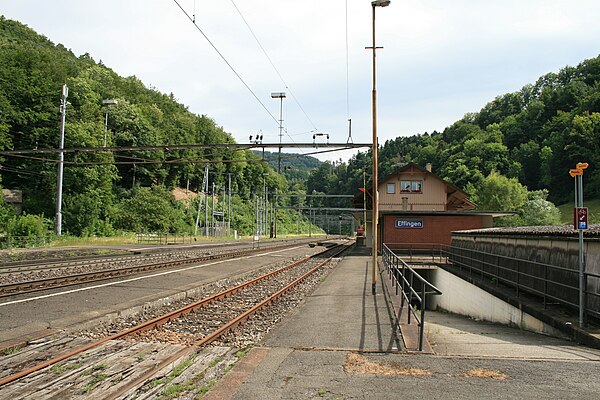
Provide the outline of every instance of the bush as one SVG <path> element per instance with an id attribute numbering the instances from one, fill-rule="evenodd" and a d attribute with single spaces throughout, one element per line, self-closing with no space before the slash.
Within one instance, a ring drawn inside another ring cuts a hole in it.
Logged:
<path id="1" fill-rule="evenodd" d="M 18 236 L 41 237 L 49 235 L 51 231 L 50 229 L 52 225 L 51 221 L 39 215 L 28 214 L 24 214 L 20 216 L 15 216 L 10 219 L 7 228 L 7 233 L 12 236 Z"/>

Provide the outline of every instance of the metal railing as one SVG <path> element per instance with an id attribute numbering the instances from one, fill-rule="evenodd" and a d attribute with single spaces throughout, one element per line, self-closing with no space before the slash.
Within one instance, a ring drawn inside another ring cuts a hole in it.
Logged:
<path id="1" fill-rule="evenodd" d="M 385 243 L 392 252 L 397 255 L 402 257 L 402 259 L 411 263 L 416 263 L 420 262 L 425 263 L 429 261 L 436 263 L 439 262 L 447 262 L 447 245 L 435 243 Z"/>
<path id="2" fill-rule="evenodd" d="M 423 350 L 426 303 L 427 295 L 441 295 L 442 292 L 422 277 L 413 269 L 409 266 L 385 244 L 382 245 L 382 258 L 387 274 L 393 285 L 397 296 L 401 290 L 401 298 L 400 311 L 407 303 L 407 323 L 411 324 L 411 316 L 414 317 L 419 329 L 419 351 Z M 420 284 L 420 292 L 414 288 L 416 283 Z M 415 304 L 419 312 L 412 308 Z M 398 321 L 403 317 L 399 314 Z"/>
<path id="3" fill-rule="evenodd" d="M 586 322 L 586 315 L 593 315 L 596 319 L 600 320 L 600 307 L 593 307 L 594 304 L 600 305 L 600 274 L 590 273 L 592 272 L 584 272 L 584 303 L 586 306 L 584 309 L 584 322 Z M 596 290 L 590 290 L 589 287 L 594 287 Z M 591 281 L 595 282 L 593 285 Z M 589 304 L 592 303 L 592 306 Z"/>
<path id="4" fill-rule="evenodd" d="M 174 233 L 137 233 L 137 244 L 178 244 L 193 243 L 197 240 L 195 236 L 191 235 L 178 234 Z"/>
<path id="5" fill-rule="evenodd" d="M 390 250 L 411 263 L 427 260 L 438 261 L 443 264 L 447 263 L 457 269 L 459 273 L 497 287 L 501 286 L 514 289 L 517 297 L 525 293 L 539 297 L 545 309 L 550 302 L 559 304 L 575 310 L 579 310 L 579 272 L 576 265 L 571 268 L 544 263 L 538 261 L 513 257 L 462 247 L 428 243 L 417 244 L 397 243 L 386 243 Z M 600 275 L 589 272 L 584 272 L 584 322 L 590 316 L 600 320 Z"/>
<path id="6" fill-rule="evenodd" d="M 543 307 L 547 308 L 549 301 L 558 303 L 574 310 L 579 310 L 579 271 L 575 268 L 570 268 L 524 259 L 500 255 L 472 249 L 453 246 L 448 249 L 448 257 L 452 264 L 457 267 L 459 271 L 467 273 L 471 279 L 476 278 L 498 286 L 502 284 L 514 289 L 518 298 L 522 292 L 538 296 L 543 301 Z M 600 291 L 597 283 L 594 290 L 588 282 L 593 279 L 598 283 L 599 275 L 585 271 L 584 276 L 584 301 L 583 305 L 584 323 L 590 314 L 597 318 L 600 317 Z"/>
<path id="7" fill-rule="evenodd" d="M 48 236 L 0 236 L 0 249 L 20 248 L 41 247 L 48 245 L 56 237 Z"/>

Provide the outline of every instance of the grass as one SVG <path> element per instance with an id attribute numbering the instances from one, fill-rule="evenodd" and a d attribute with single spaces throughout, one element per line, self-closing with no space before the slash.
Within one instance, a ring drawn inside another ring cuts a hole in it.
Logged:
<path id="1" fill-rule="evenodd" d="M 222 357 L 221 356 L 217 356 L 216 358 L 212 360 L 209 364 L 209 368 L 211 368 L 217 365 L 222 359 Z"/>
<path id="2" fill-rule="evenodd" d="M 163 384 L 167 385 L 171 382 L 182 373 L 186 369 L 194 363 L 194 358 L 189 358 L 176 366 L 170 374 L 166 377 L 155 379 L 150 382 L 150 386 L 153 387 Z"/>
<path id="3" fill-rule="evenodd" d="M 2 355 L 5 356 L 11 355 L 16 353 L 20 351 L 23 347 L 19 345 L 16 345 L 16 346 L 5 348 L 7 349 L 2 350 Z"/>
<path id="4" fill-rule="evenodd" d="M 194 389 L 194 385 L 193 382 L 187 382 L 182 384 L 174 384 L 165 388 L 162 392 L 161 398 L 178 398 L 183 393 L 188 392 Z"/>
<path id="5" fill-rule="evenodd" d="M 66 371 L 68 371 L 80 368 L 83 364 L 82 362 L 78 361 L 78 362 L 68 365 L 54 365 L 50 370 L 53 374 L 58 375 L 60 375 Z"/>
<path id="6" fill-rule="evenodd" d="M 123 244 L 136 244 L 137 240 L 136 235 L 132 233 L 121 236 L 107 237 L 71 237 L 67 236 L 60 239 L 51 243 L 50 247 L 80 246 L 112 245 Z"/>
<path id="7" fill-rule="evenodd" d="M 216 383 L 216 380 L 213 379 L 208 382 L 200 387 L 196 394 L 195 398 L 198 399 L 205 395 Z"/>
<path id="8" fill-rule="evenodd" d="M 600 199 L 584 199 L 584 206 L 588 208 L 588 224 L 600 224 Z M 561 221 L 566 224 L 573 224 L 573 216 L 574 200 L 570 202 L 559 206 L 558 207 L 561 212 Z"/>
<path id="9" fill-rule="evenodd" d="M 240 359 L 246 356 L 247 354 L 250 350 L 250 348 L 247 348 L 239 350 L 235 353 L 235 357 L 240 358 Z"/>
<path id="10" fill-rule="evenodd" d="M 100 382 L 108 378 L 108 375 L 102 374 L 98 374 L 100 375 L 94 375 L 84 388 L 84 393 L 88 393 L 91 392 L 94 387 Z"/>

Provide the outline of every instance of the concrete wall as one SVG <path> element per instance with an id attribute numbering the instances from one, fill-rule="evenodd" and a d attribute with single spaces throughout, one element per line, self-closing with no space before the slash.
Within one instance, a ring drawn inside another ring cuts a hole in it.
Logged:
<path id="1" fill-rule="evenodd" d="M 469 233 L 469 234 L 458 232 L 452 235 L 452 246 L 490 253 L 484 260 L 491 263 L 498 262 L 501 266 L 512 270 L 516 269 L 516 261 L 498 259 L 493 256 L 495 254 L 569 269 L 578 272 L 578 241 L 576 237 L 551 236 L 501 235 Z M 519 271 L 538 277 L 546 277 L 551 280 L 578 287 L 578 274 L 555 270 L 527 262 L 519 262 Z M 600 240 L 595 238 L 587 238 L 584 243 L 584 249 L 586 256 L 586 272 L 600 274 Z M 565 299 L 578 305 L 578 292 L 556 285 L 550 284 L 547 289 L 549 294 Z M 589 292 L 600 293 L 600 279 L 589 279 L 587 288 Z M 543 284 L 539 281 L 523 278 L 522 284 L 530 284 L 538 290 L 544 291 Z M 587 302 L 592 309 L 600 310 L 600 299 L 591 295 Z M 513 275 L 507 270 L 502 276 L 507 279 L 513 279 Z"/>
<path id="2" fill-rule="evenodd" d="M 558 337 L 566 336 L 549 325 L 509 304 L 497 298 L 489 293 L 442 269 L 438 269 L 431 271 L 431 282 L 444 293 L 440 296 L 430 296 L 427 300 L 429 309 L 438 309 L 482 320 L 518 327 L 526 330 Z"/>

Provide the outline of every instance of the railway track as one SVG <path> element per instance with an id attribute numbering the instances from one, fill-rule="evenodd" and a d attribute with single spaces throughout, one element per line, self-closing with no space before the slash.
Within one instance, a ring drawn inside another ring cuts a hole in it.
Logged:
<path id="1" fill-rule="evenodd" d="M 144 371 L 136 374 L 136 378 L 125 383 L 120 383 L 118 390 L 106 398 L 117 398 L 139 386 L 152 377 L 155 373 L 179 359 L 191 354 L 206 345 L 213 342 L 249 319 L 257 312 L 274 302 L 316 272 L 349 247 L 347 243 L 326 250 L 316 255 L 310 256 L 201 300 L 155 318 L 131 328 L 78 348 L 63 355 L 5 377 L 0 380 L 0 388 L 33 373 L 60 363 L 82 353 L 119 339 L 153 341 L 160 340 L 172 342 L 173 335 L 179 337 L 179 342 L 186 345 Z"/>
<path id="2" fill-rule="evenodd" d="M 260 252 L 269 249 L 282 249 L 295 246 L 307 242 L 307 240 L 287 242 L 276 242 L 258 249 L 244 245 L 240 248 L 216 251 L 207 251 L 211 249 L 160 253 L 148 255 L 120 256 L 113 256 L 106 258 L 56 262 L 49 264 L 20 264 L 0 269 L 0 298 L 14 295 L 31 293 L 58 287 L 64 287 L 86 283 L 97 282 L 157 270 L 177 267 L 215 260 L 239 257 Z"/>

